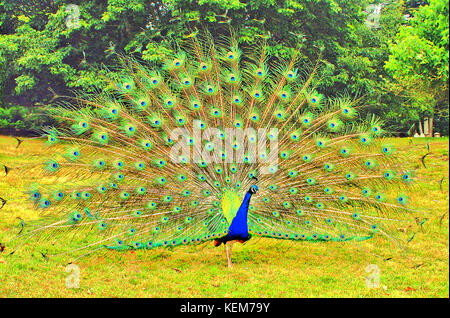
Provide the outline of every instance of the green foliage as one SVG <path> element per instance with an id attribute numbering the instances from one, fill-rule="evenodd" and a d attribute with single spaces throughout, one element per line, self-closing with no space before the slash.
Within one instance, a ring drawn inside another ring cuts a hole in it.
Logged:
<path id="1" fill-rule="evenodd" d="M 368 111 L 381 115 L 393 129 L 407 130 L 423 109 L 416 106 L 435 103 L 441 111 L 447 108 L 440 102 L 446 95 L 436 83 L 444 81 L 446 60 L 448 69 L 448 21 L 446 35 L 447 55 L 444 44 L 435 41 L 443 31 L 445 41 L 445 22 L 442 17 L 448 16 L 448 8 L 443 1 L 432 1 L 428 9 L 414 10 L 424 1 L 407 1 L 405 5 L 399 0 L 385 1 L 380 20 L 380 28 L 371 29 L 364 24 L 367 15 L 363 11 L 372 0 L 160 0 L 155 1 L 139 0 L 56 0 L 32 5 L 25 1 L 0 0 L 0 105 L 20 105 L 29 107 L 39 103 L 47 103 L 53 96 L 49 88 L 61 95 L 73 95 L 72 90 L 92 91 L 95 86 L 102 88 L 97 71 L 113 73 L 117 62 L 115 55 L 125 53 L 150 62 L 159 62 L 166 52 L 162 42 L 180 41 L 206 29 L 215 37 L 229 33 L 232 28 L 242 42 L 250 46 L 265 40 L 268 52 L 275 58 L 283 58 L 293 48 L 300 49 L 303 59 L 313 65 L 317 63 L 323 68 L 324 77 L 317 89 L 329 97 L 348 93 L 353 96 L 364 96 Z M 404 83 L 410 76 L 402 71 L 402 63 L 411 63 L 420 57 L 408 58 L 416 51 L 423 51 L 420 69 L 410 68 L 423 77 L 413 78 L 424 86 L 413 103 L 407 103 L 412 97 L 397 94 L 412 87 L 412 81 Z M 411 20 L 410 27 L 403 26 L 405 12 L 419 16 Z M 401 53 L 408 43 L 415 49 L 407 54 Z M 433 94 L 424 94 L 429 86 L 433 87 Z M 431 81 L 430 85 L 420 79 L 428 76 Z M 421 102 L 419 96 L 426 96 L 427 102 Z M 398 31 L 397 42 L 391 43 Z M 389 62 L 386 70 L 384 65 L 390 55 Z"/>
<path id="2" fill-rule="evenodd" d="M 24 107 L 17 107 L 4 108 L 0 108 L 0 128 L 13 128 L 22 129 L 26 128 L 24 123 L 24 119 L 26 116 L 27 111 Z"/>
<path id="3" fill-rule="evenodd" d="M 49 119 L 42 115 L 42 109 L 35 109 L 35 110 L 21 106 L 13 106 L 8 108 L 0 108 L 0 129 L 11 130 L 39 130 L 44 123 L 48 122 Z"/>
<path id="4" fill-rule="evenodd" d="M 437 113 L 448 117 L 448 91 L 449 69 L 449 23 L 448 19 L 449 9 L 449 3 L 445 0 L 431 0 L 429 5 L 420 7 L 406 26 L 402 26 L 395 38 L 394 44 L 390 48 L 390 55 L 385 68 L 393 75 L 394 81 L 391 85 L 410 96 L 409 104 L 423 112 L 430 114 Z"/>

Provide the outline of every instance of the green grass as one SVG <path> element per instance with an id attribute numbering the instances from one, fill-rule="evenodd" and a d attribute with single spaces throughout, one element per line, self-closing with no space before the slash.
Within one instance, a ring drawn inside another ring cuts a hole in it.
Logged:
<path id="1" fill-rule="evenodd" d="M 66 288 L 67 271 L 64 263 L 52 261 L 46 262 L 36 253 L 25 253 L 9 256 L 0 254 L 0 297 L 449 297 L 449 226 L 448 215 L 449 195 L 449 147 L 447 138 L 429 139 L 432 154 L 426 157 L 426 169 L 418 159 L 427 152 L 426 145 L 428 139 L 410 138 L 389 140 L 408 159 L 405 163 L 410 169 L 416 169 L 420 187 L 413 188 L 409 196 L 414 206 L 420 206 L 427 221 L 409 244 L 407 255 L 391 249 L 392 245 L 379 245 L 376 250 L 384 255 L 392 254 L 392 259 L 387 261 L 360 250 L 349 244 L 296 242 L 265 239 L 253 239 L 244 245 L 236 244 L 233 249 L 234 268 L 228 270 L 223 248 L 214 248 L 211 243 L 197 246 L 183 246 L 178 248 L 120 253 L 95 254 L 82 258 L 76 262 L 80 269 L 80 288 Z M 0 212 L 0 242 L 17 223 L 18 215 L 26 220 L 35 219 L 38 214 L 21 200 L 14 200 L 26 186 L 25 177 L 12 173 L 6 178 L 0 177 L 0 196 L 10 200 Z M 16 150 L 16 141 L 9 137 L 0 137 L 0 163 L 12 167 L 37 162 L 42 151 L 38 141 L 28 141 Z M 369 274 L 366 269 L 369 264 L 376 264 L 380 271 L 380 288 L 367 288 L 366 279 Z M 438 182 L 444 176 L 441 190 Z"/>

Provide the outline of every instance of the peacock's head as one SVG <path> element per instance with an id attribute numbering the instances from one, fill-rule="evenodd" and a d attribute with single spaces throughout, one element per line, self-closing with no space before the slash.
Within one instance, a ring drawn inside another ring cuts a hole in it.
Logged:
<path id="1" fill-rule="evenodd" d="M 252 185 L 249 190 L 249 191 L 252 195 L 258 193 L 256 192 L 260 189 L 255 185 Z"/>

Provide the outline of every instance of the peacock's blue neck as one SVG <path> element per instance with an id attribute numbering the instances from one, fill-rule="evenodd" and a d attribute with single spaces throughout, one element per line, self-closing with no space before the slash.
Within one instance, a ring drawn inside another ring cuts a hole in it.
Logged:
<path id="1" fill-rule="evenodd" d="M 248 232 L 247 216 L 251 197 L 252 193 L 248 191 L 245 196 L 240 206 L 236 215 L 233 219 L 229 227 L 227 237 L 228 235 L 229 240 L 238 239 L 247 239 L 249 235 Z"/>

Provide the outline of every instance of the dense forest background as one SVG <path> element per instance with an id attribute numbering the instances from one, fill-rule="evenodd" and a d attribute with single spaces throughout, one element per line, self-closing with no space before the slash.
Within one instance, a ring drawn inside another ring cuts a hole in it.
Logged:
<path id="1" fill-rule="evenodd" d="M 449 6 L 448 0 L 410 1 L 320 0 L 171 0 L 159 1 L 135 0 L 0 0 L 0 129 L 25 133 L 45 123 L 46 118 L 38 115 L 42 107 L 51 101 L 53 93 L 73 95 L 76 90 L 89 91 L 99 85 L 96 74 L 102 67 L 116 64 L 115 53 L 126 53 L 147 61 L 158 61 L 164 53 L 158 43 L 189 37 L 206 28 L 215 36 L 231 26 L 242 42 L 249 45 L 264 38 L 267 42 L 268 49 L 274 57 L 281 57 L 292 47 L 300 48 L 303 55 L 313 63 L 320 58 L 325 76 L 317 90 L 330 97 L 346 93 L 356 96 L 364 96 L 367 112 L 374 113 L 384 120 L 388 130 L 405 133 L 419 120 L 428 117 L 434 117 L 434 130 L 448 136 Z"/>

